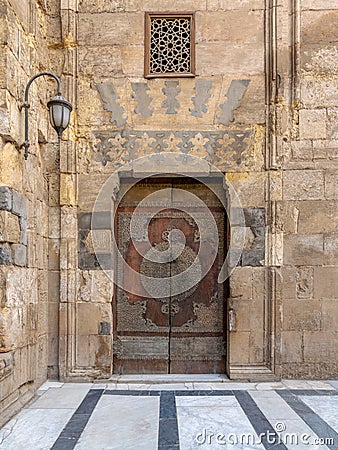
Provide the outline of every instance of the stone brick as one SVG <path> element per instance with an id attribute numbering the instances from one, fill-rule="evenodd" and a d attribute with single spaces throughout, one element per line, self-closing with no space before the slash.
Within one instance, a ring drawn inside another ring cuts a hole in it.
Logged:
<path id="1" fill-rule="evenodd" d="M 338 330 L 338 317 L 337 310 L 338 304 L 337 300 L 334 300 L 330 298 L 331 299 L 324 299 L 321 301 L 322 305 L 322 327 L 323 331 L 327 331 L 329 332 L 333 330 Z"/>
<path id="2" fill-rule="evenodd" d="M 249 362 L 250 346 L 249 342 L 250 338 L 250 332 L 239 331 L 237 332 L 232 332 L 230 335 L 230 348 L 236 349 L 238 351 L 234 352 L 234 351 L 230 353 L 230 360 L 231 364 L 246 364 Z"/>
<path id="3" fill-rule="evenodd" d="M 92 14 L 80 14 L 78 34 L 78 38 L 80 46 L 93 45 L 93 37 L 95 34 L 95 42 L 96 46 L 107 46 L 108 43 L 115 45 L 123 45 L 140 44 L 144 38 L 144 18 L 143 14 L 124 13 L 116 14 L 112 13 Z"/>
<path id="4" fill-rule="evenodd" d="M 5 186 L 0 186 L 0 210 L 4 210 L 11 211 L 12 209 L 12 191 L 9 187 Z"/>
<path id="5" fill-rule="evenodd" d="M 21 156 L 19 152 L 12 143 L 6 143 L 2 148 L 0 152 L 0 185 L 5 185 L 18 191 L 22 191 L 22 171 Z"/>
<path id="6" fill-rule="evenodd" d="M 265 193 L 266 173 L 249 173 L 245 172 L 243 173 L 227 173 L 226 178 L 231 184 L 238 196 L 242 207 L 254 207 L 258 208 L 265 207 Z"/>
<path id="7" fill-rule="evenodd" d="M 24 218 L 27 218 L 27 198 L 22 194 L 14 190 L 12 192 L 13 205 L 12 203 L 12 212 L 17 215 Z"/>
<path id="8" fill-rule="evenodd" d="M 284 264 L 314 266 L 322 265 L 324 261 L 324 244 L 323 235 L 319 234 L 313 235 L 290 235 L 284 236 Z"/>
<path id="9" fill-rule="evenodd" d="M 77 312 L 78 334 L 83 335 L 98 334 L 98 329 L 99 323 L 104 321 L 111 322 L 111 309 L 110 305 L 106 305 L 102 303 L 77 303 Z M 93 301 L 96 299 L 92 299 Z"/>
<path id="10" fill-rule="evenodd" d="M 279 295 L 279 298 L 284 299 L 296 299 L 296 269 L 293 267 L 289 267 L 285 266 L 280 268 L 280 269 L 277 273 L 277 285 L 276 290 Z"/>
<path id="11" fill-rule="evenodd" d="M 230 297 L 233 298 L 252 299 L 252 283 L 253 269 L 245 267 L 242 268 L 238 267 L 232 272 L 230 279 Z"/>
<path id="12" fill-rule="evenodd" d="M 213 76 L 224 72 L 227 76 L 242 77 L 257 75 L 264 73 L 264 46 L 260 43 L 244 44 L 233 42 L 228 43 L 222 42 L 201 42 L 196 48 L 196 72 L 201 76 Z M 224 67 L 223 60 L 228 62 L 226 68 Z"/>
<path id="13" fill-rule="evenodd" d="M 335 108 L 328 108 L 327 113 L 327 135 L 329 139 L 338 139 L 338 124 L 337 126 L 338 118 L 338 110 Z M 334 90 L 337 91 L 337 89 Z"/>
<path id="14" fill-rule="evenodd" d="M 286 200 L 321 200 L 324 196 L 324 181 L 323 172 L 319 170 L 292 170 L 283 172 L 283 198 Z"/>
<path id="15" fill-rule="evenodd" d="M 300 139 L 324 139 L 327 137 L 326 126 L 326 109 L 320 109 L 316 110 L 299 110 L 299 127 Z"/>
<path id="16" fill-rule="evenodd" d="M 11 246 L 12 254 L 12 258 L 13 264 L 20 266 L 25 266 L 27 263 L 27 248 L 25 245 L 19 244 L 14 244 Z"/>
<path id="17" fill-rule="evenodd" d="M 20 239 L 20 231 L 19 218 L 10 212 L 6 211 L 0 211 L 0 242 L 18 243 Z"/>
<path id="18" fill-rule="evenodd" d="M 282 329 L 291 331 L 310 330 L 320 330 L 321 326 L 321 304 L 316 300 L 299 300 L 291 299 L 289 300 L 284 300 L 282 305 L 283 309 L 283 318 Z"/>
<path id="19" fill-rule="evenodd" d="M 301 17 L 302 35 L 302 39 L 303 45 L 316 44 L 320 43 L 324 46 L 336 40 L 336 33 L 337 11 L 331 10 L 326 10 L 322 11 L 318 10 L 308 10 L 306 11 L 302 11 Z"/>
<path id="20" fill-rule="evenodd" d="M 300 363 L 303 359 L 302 340 L 302 331 L 283 331 L 281 339 L 281 349 L 282 361 L 288 363 L 296 362 Z"/>
<path id="21" fill-rule="evenodd" d="M 338 199 L 338 172 L 328 171 L 325 174 L 325 197 L 328 199 Z"/>
<path id="22" fill-rule="evenodd" d="M 338 202 L 326 201 L 303 201 L 301 202 L 297 202 L 297 208 L 299 213 L 298 218 L 298 232 L 301 234 L 327 233 L 335 231 L 337 226 L 337 220 Z"/>
<path id="23" fill-rule="evenodd" d="M 304 331 L 304 361 L 310 361 L 323 363 L 329 361 L 337 361 L 338 357 L 338 346 L 334 344 L 336 343 L 338 338 L 338 332 L 331 330 L 329 331 Z"/>
<path id="24" fill-rule="evenodd" d="M 338 299 L 338 285 L 337 266 L 330 267 L 314 267 L 314 294 L 315 298 L 329 298 Z"/>
<path id="25" fill-rule="evenodd" d="M 75 205 L 76 203 L 75 179 L 74 175 L 61 173 L 60 176 L 60 205 Z"/>
<path id="26" fill-rule="evenodd" d="M 324 248 L 325 264 L 328 265 L 337 265 L 338 257 L 338 233 L 331 233 L 333 234 L 324 235 Z"/>
<path id="27" fill-rule="evenodd" d="M 323 159 L 324 160 L 337 160 L 338 158 L 338 140 L 316 140 L 318 141 L 313 141 L 313 145 L 314 149 L 313 148 L 314 159 L 317 160 Z"/>
<path id="28" fill-rule="evenodd" d="M 263 11 L 261 10 L 252 11 L 247 15 L 246 26 L 246 33 L 242 33 L 241 25 L 243 18 L 243 11 L 234 11 L 221 11 L 209 12 L 201 11 L 196 14 L 196 19 L 198 22 L 196 37 L 196 42 L 211 41 L 225 41 L 229 42 L 233 41 L 239 43 L 254 43 L 252 42 L 262 43 L 263 36 L 264 32 L 263 27 Z"/>

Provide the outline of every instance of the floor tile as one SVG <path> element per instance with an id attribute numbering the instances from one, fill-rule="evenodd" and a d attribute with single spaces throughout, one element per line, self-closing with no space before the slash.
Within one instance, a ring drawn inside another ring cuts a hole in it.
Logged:
<path id="1" fill-rule="evenodd" d="M 45 450 L 50 448 L 72 416 L 74 410 L 70 409 L 24 409 L 0 431 L 0 450 Z"/>
<path id="2" fill-rule="evenodd" d="M 263 445 L 258 443 L 259 439 L 248 419 L 237 401 L 234 397 L 185 397 L 181 396 L 176 398 L 178 423 L 180 443 L 181 450 L 199 449 L 202 448 L 213 450 L 222 448 L 230 450 L 249 449 L 264 449 Z M 245 438 L 249 433 L 254 440 L 257 446 L 245 445 Z"/>
<path id="3" fill-rule="evenodd" d="M 326 397 L 320 396 L 300 396 L 301 400 L 330 425 L 333 429 L 338 430 L 338 398 L 336 397 L 324 396 Z M 337 444 L 338 447 L 338 441 Z"/>
<path id="4" fill-rule="evenodd" d="M 35 401 L 29 405 L 29 409 L 51 409 L 49 408 L 58 409 L 68 409 L 66 408 L 76 409 L 80 404 L 86 395 L 89 389 L 81 385 L 76 387 L 71 387 L 51 388 L 49 389 Z"/>
<path id="5" fill-rule="evenodd" d="M 99 401 L 88 423 L 75 448 L 77 450 L 108 450 L 112 449 L 121 450 L 157 450 L 159 419 L 159 397 L 141 397 L 127 396 L 129 397 L 103 395 Z"/>

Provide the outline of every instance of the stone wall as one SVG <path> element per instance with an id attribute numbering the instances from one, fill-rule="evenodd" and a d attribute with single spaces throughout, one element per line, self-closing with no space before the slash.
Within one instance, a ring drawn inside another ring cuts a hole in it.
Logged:
<path id="1" fill-rule="evenodd" d="M 338 215 L 337 164 L 338 150 L 337 107 L 338 103 L 337 86 L 338 75 L 337 56 L 337 40 L 335 25 L 338 15 L 337 5 L 330 1 L 311 2 L 304 0 L 297 4 L 294 14 L 296 19 L 292 31 L 292 64 L 290 71 L 294 73 L 288 88 L 286 81 L 287 73 L 280 67 L 281 80 L 278 95 L 280 102 L 289 99 L 289 104 L 282 106 L 277 116 L 279 120 L 277 131 L 281 137 L 275 154 L 282 186 L 280 195 L 275 204 L 277 234 L 283 236 L 283 255 L 282 266 L 277 274 L 277 293 L 281 314 L 280 338 L 278 342 L 279 360 L 277 372 L 286 377 L 306 376 L 315 378 L 336 376 L 338 369 L 337 337 L 338 274 L 338 236 L 337 231 Z"/>
<path id="2" fill-rule="evenodd" d="M 48 354 L 53 346 L 57 348 L 58 342 L 53 333 L 57 333 L 53 320 L 49 321 L 49 315 L 57 322 L 58 308 L 49 307 L 48 274 L 48 249 L 50 205 L 59 208 L 58 194 L 53 191 L 56 186 L 58 151 L 57 146 L 51 143 L 55 138 L 49 130 L 46 102 L 55 91 L 55 85 L 40 77 L 30 88 L 30 138 L 31 144 L 28 159 L 24 160 L 23 151 L 20 147 L 24 139 L 24 112 L 19 109 L 23 100 L 25 87 L 30 77 L 41 71 L 52 70 L 53 51 L 48 51 L 50 30 L 46 22 L 60 12 L 56 10 L 57 1 L 37 1 L 1 0 L 0 5 L 0 51 L 1 55 L 0 70 L 0 287 L 1 291 L 0 310 L 0 395 L 1 423 L 31 398 L 37 388 L 47 377 L 47 368 L 49 364 L 54 367 L 53 375 L 57 376 L 58 360 L 48 361 Z M 58 291 L 49 291 L 59 301 Z M 59 271 L 59 263 L 54 268 Z M 59 71 L 55 64 L 53 70 Z"/>

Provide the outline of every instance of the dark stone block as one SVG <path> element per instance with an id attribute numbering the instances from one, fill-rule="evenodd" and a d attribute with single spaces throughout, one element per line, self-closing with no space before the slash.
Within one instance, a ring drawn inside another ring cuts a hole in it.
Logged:
<path id="1" fill-rule="evenodd" d="M 11 211 L 12 209 L 12 191 L 9 187 L 5 186 L 0 186 L 0 210 L 4 210 Z"/>
<path id="2" fill-rule="evenodd" d="M 103 211 L 101 212 L 96 212 L 92 214 L 91 227 L 91 229 L 95 229 L 99 230 L 104 229 L 111 229 L 113 228 L 114 220 L 113 213 L 110 211 Z"/>
<path id="3" fill-rule="evenodd" d="M 13 244 L 11 248 L 12 250 L 12 260 L 14 264 L 22 267 L 26 266 L 27 262 L 27 249 L 25 245 L 19 244 Z"/>
<path id="4" fill-rule="evenodd" d="M 78 265 L 79 269 L 86 270 L 93 270 L 100 269 L 100 266 L 95 255 L 87 252 L 79 252 L 78 255 Z"/>
<path id="5" fill-rule="evenodd" d="M 231 208 L 230 211 L 230 225 L 233 226 L 245 226 L 247 220 L 244 214 L 244 210 L 241 208 Z M 243 224 L 243 219 L 246 222 L 244 223 Z"/>
<path id="6" fill-rule="evenodd" d="M 0 244 L 0 265 L 8 265 L 12 264 L 11 250 L 10 246 L 6 243 L 2 244 Z"/>
<path id="7" fill-rule="evenodd" d="M 89 232 L 89 230 L 84 230 L 80 229 L 78 232 L 78 251 L 81 252 L 85 253 L 86 251 L 88 254 L 88 249 L 86 244 L 86 240 L 88 236 Z"/>
<path id="8" fill-rule="evenodd" d="M 90 230 L 91 228 L 91 224 L 92 214 L 90 213 L 78 213 L 78 228 L 81 230 Z"/>
<path id="9" fill-rule="evenodd" d="M 20 231 L 21 229 L 20 238 L 20 244 L 27 245 L 27 220 L 25 217 L 21 216 L 20 218 L 19 216 Z"/>
<path id="10" fill-rule="evenodd" d="M 255 250 L 244 250 L 242 254 L 242 258 L 241 265 L 244 266 L 263 266 L 264 264 L 264 249 L 257 249 Z"/>
<path id="11" fill-rule="evenodd" d="M 24 218 L 27 218 L 27 199 L 24 195 L 13 190 L 12 193 L 12 212 L 17 215 Z"/>
<path id="12" fill-rule="evenodd" d="M 244 208 L 243 210 L 246 226 L 258 228 L 256 227 L 264 227 L 265 223 L 265 212 L 264 208 Z"/>

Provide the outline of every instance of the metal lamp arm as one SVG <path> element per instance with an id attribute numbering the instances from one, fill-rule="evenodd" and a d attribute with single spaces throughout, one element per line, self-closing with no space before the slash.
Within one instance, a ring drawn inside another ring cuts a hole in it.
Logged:
<path id="1" fill-rule="evenodd" d="M 25 149 L 24 156 L 26 160 L 28 156 L 28 150 L 30 146 L 29 137 L 29 131 L 28 110 L 30 106 L 28 99 L 29 99 L 29 89 L 33 81 L 39 77 L 44 76 L 48 76 L 54 79 L 57 83 L 57 87 L 58 95 L 61 95 L 61 82 L 58 76 L 52 73 L 48 72 L 42 72 L 35 75 L 28 81 L 25 91 L 25 95 L 24 102 L 21 106 L 20 111 L 23 107 L 25 110 L 25 140 L 23 144 L 22 144 L 20 148 L 24 147 Z"/>

